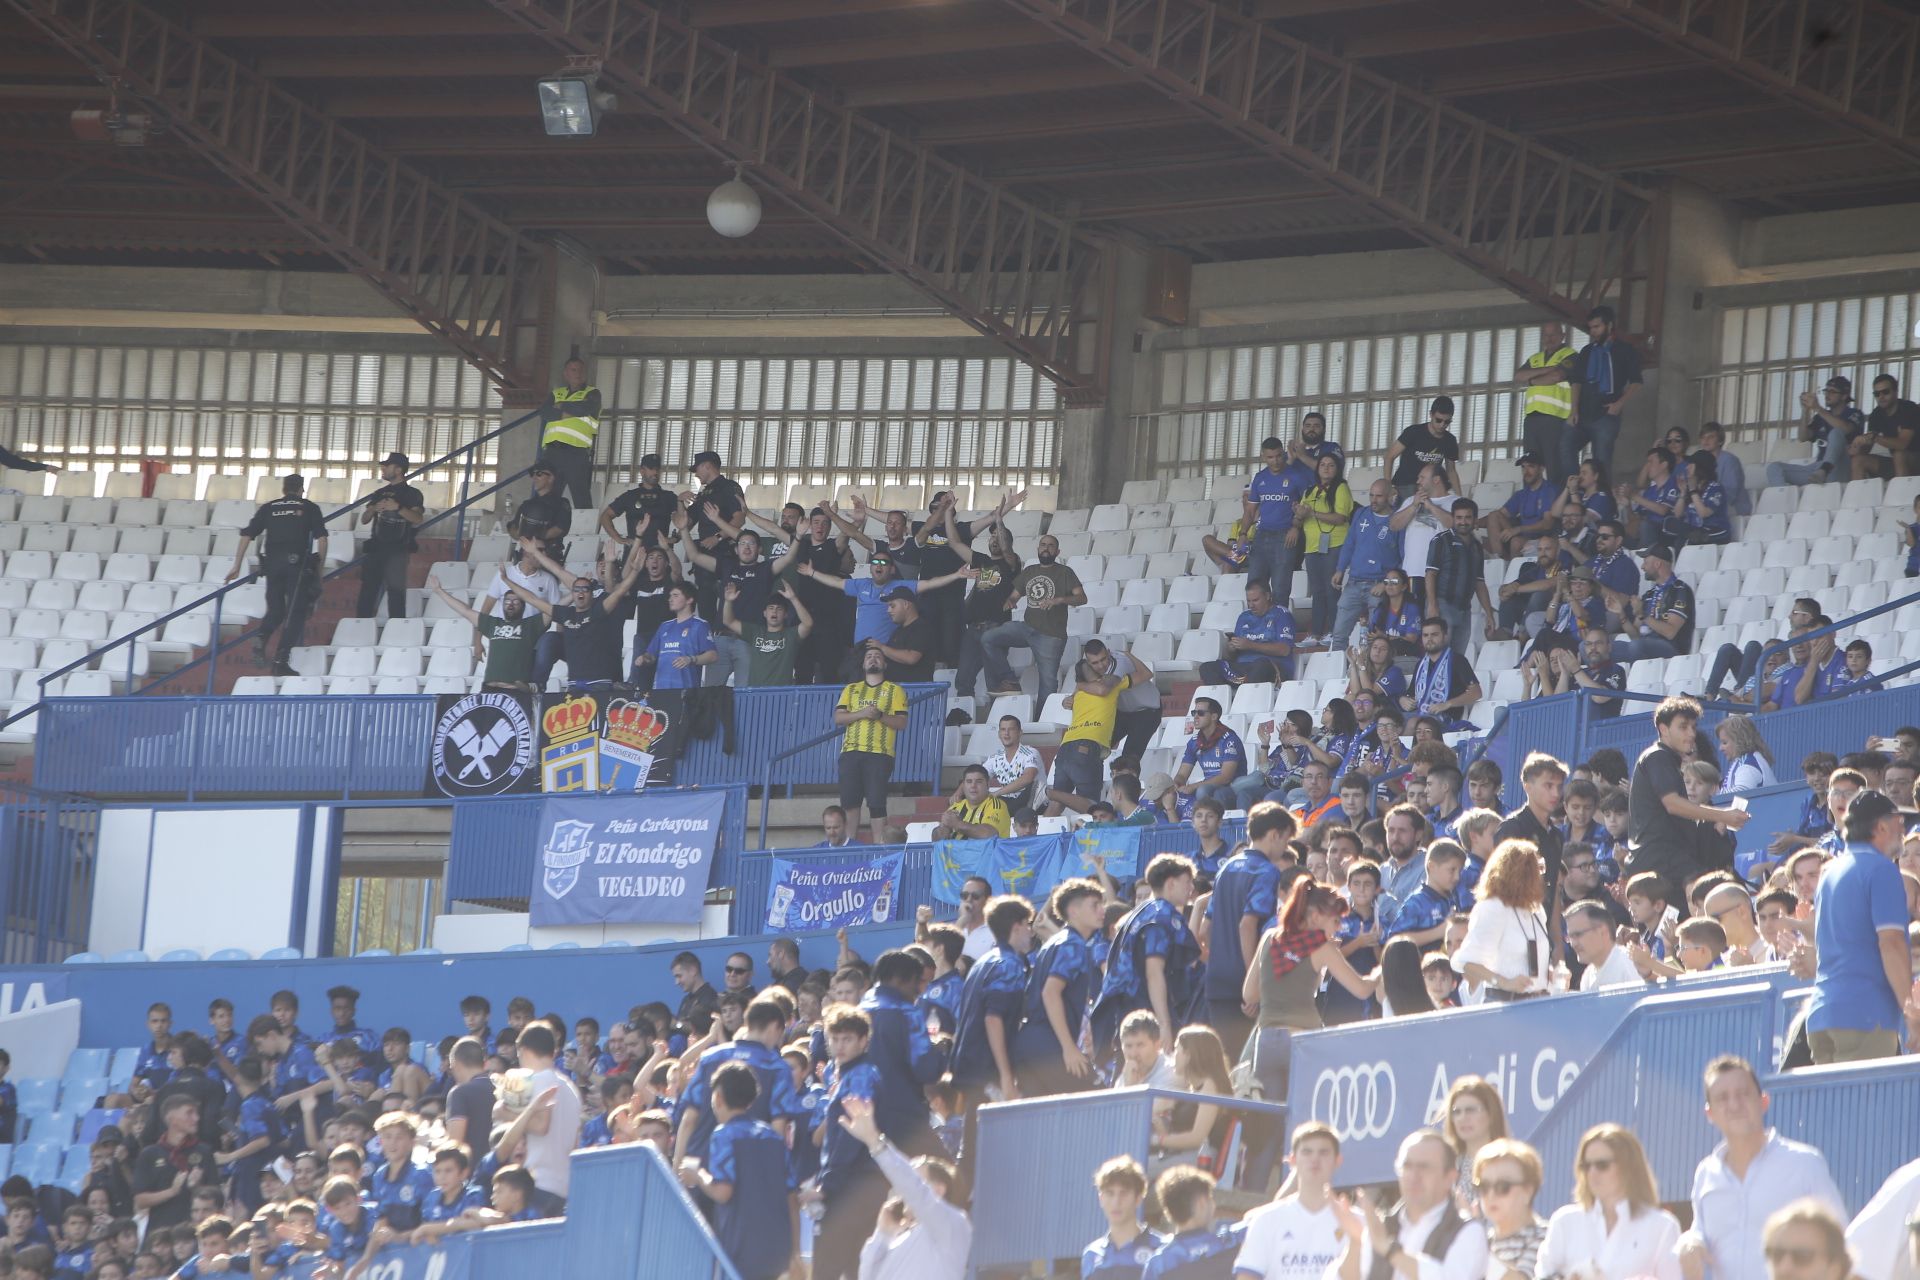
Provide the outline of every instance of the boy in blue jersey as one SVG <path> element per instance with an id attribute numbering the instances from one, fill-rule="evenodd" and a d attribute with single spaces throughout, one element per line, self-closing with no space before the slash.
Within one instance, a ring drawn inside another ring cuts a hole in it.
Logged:
<path id="1" fill-rule="evenodd" d="M 1422 883 L 1401 905 L 1385 935 L 1387 939 L 1405 935 L 1424 950 L 1442 946 L 1448 917 L 1455 908 L 1455 893 L 1466 859 L 1466 852 L 1456 841 L 1437 840 L 1428 846 L 1425 857 L 1425 875 Z"/>
<path id="2" fill-rule="evenodd" d="M 247 1052 L 246 1037 L 235 1028 L 235 1014 L 232 1002 L 224 998 L 217 998 L 210 1002 L 208 1013 L 211 1034 L 207 1040 L 214 1052 L 213 1067 L 231 1088 L 234 1080 L 234 1069 Z"/>
<path id="3" fill-rule="evenodd" d="M 1191 1003 L 1192 971 L 1200 949 L 1187 923 L 1186 912 L 1194 894 L 1195 870 L 1191 861 L 1178 854 L 1159 854 L 1149 863 L 1145 877 L 1153 896 L 1121 918 L 1107 956 L 1105 976 L 1091 1012 L 1093 1051 L 1103 1067 L 1110 1066 L 1118 1049 L 1119 1027 L 1129 1012 L 1151 1008 L 1165 1033 L 1177 1032 L 1184 1023 Z"/>
<path id="4" fill-rule="evenodd" d="M 350 1037 L 343 1037 L 314 1048 L 316 1061 L 326 1076 L 338 1108 L 352 1108 L 372 1098 L 379 1088 L 377 1073 L 365 1057 L 357 1040 Z"/>
<path id="5" fill-rule="evenodd" d="M 1175 1231 L 1154 1251 L 1142 1272 L 1142 1280 L 1231 1280 L 1234 1262 L 1245 1236 L 1245 1226 L 1237 1223 L 1215 1223 L 1214 1177 L 1192 1166 L 1179 1165 L 1162 1172 L 1155 1185 L 1157 1197 Z"/>
<path id="6" fill-rule="evenodd" d="M 1019 1097 L 1012 1056 L 1013 1036 L 1018 1027 L 1030 967 L 1026 955 L 1032 944 L 1033 907 L 1017 896 L 1003 896 L 988 903 L 984 921 L 996 944 L 967 972 L 957 1013 L 949 1079 L 962 1092 L 965 1127 L 962 1146 L 963 1174 L 971 1175 L 977 1108 L 989 1100 L 1011 1100 Z"/>
<path id="7" fill-rule="evenodd" d="M 824 1204 L 815 1233 L 813 1280 L 857 1280 L 861 1247 L 873 1230 L 889 1186 L 867 1148 L 838 1124 L 850 1099 L 872 1103 L 880 1089 L 879 1073 L 866 1056 L 873 1026 L 865 1013 L 844 1003 L 827 1009 L 824 1025 L 834 1068 L 833 1082 L 814 1138 L 822 1153 L 816 1193 L 809 1197 Z"/>
<path id="8" fill-rule="evenodd" d="M 490 1046 L 493 1040 L 493 1033 L 490 1023 L 491 1004 L 486 997 L 477 994 L 464 997 L 459 1004 L 464 1028 L 462 1035 L 475 1038 L 483 1047 Z"/>
<path id="9" fill-rule="evenodd" d="M 1095 1181 L 1100 1207 L 1108 1222 L 1108 1233 L 1088 1245 L 1082 1254 L 1081 1280 L 1140 1280 L 1147 1261 L 1164 1240 L 1145 1228 L 1140 1217 L 1140 1208 L 1146 1193 L 1146 1181 L 1140 1165 L 1130 1156 L 1120 1156 L 1107 1162 L 1096 1172 Z"/>
<path id="10" fill-rule="evenodd" d="M 959 1006 L 965 979 L 957 967 L 964 951 L 965 935 L 957 925 L 943 923 L 927 925 L 921 940 L 934 961 L 934 975 L 926 984 L 917 1006 L 926 1017 L 930 1031 L 952 1035 L 956 1028 Z"/>
<path id="11" fill-rule="evenodd" d="M 406 1112 L 389 1112 L 379 1118 L 377 1128 L 383 1159 L 367 1177 L 368 1194 L 377 1207 L 380 1220 L 397 1232 L 409 1232 L 421 1222 L 421 1205 L 435 1192 L 435 1179 L 430 1169 L 414 1159 L 419 1121 Z"/>
<path id="12" fill-rule="evenodd" d="M 1206 975 L 1206 991 L 1211 1014 L 1209 1021 L 1219 1035 L 1230 1059 L 1238 1057 L 1251 1028 L 1251 1021 L 1243 1011 L 1241 994 L 1248 960 L 1267 921 L 1276 915 L 1283 865 L 1294 871 L 1296 859 L 1290 845 L 1298 824 L 1282 804 L 1265 800 L 1250 809 L 1247 820 L 1247 847 L 1222 865 L 1209 902 L 1210 944 Z"/>
<path id="13" fill-rule="evenodd" d="M 600 1087 L 601 1113 L 584 1124 L 577 1148 L 588 1148 L 612 1145 L 611 1118 L 615 1111 L 628 1104 L 634 1091 L 632 1078 L 618 1075 L 602 1080 Z"/>
<path id="14" fill-rule="evenodd" d="M 1077 878 L 1060 883 L 1050 897 L 1048 911 L 1063 926 L 1035 953 L 1025 995 L 1021 1025 L 1014 1039 L 1013 1055 L 1022 1097 L 1037 1097 L 1098 1087 L 1092 1061 L 1077 1045 L 1098 974 L 1089 942 L 1104 922 L 1105 892 L 1092 880 Z"/>
<path id="15" fill-rule="evenodd" d="M 357 1024 L 357 1003 L 361 993 L 350 986 L 341 985 L 330 988 L 327 993 L 333 1025 L 326 1034 L 326 1040 L 351 1039 L 359 1046 L 363 1059 L 371 1060 L 375 1056 L 379 1039 L 378 1034 Z"/>
<path id="16" fill-rule="evenodd" d="M 806 1046 L 793 1043 L 782 1050 L 782 1056 L 789 1068 L 796 1093 L 800 1100 L 803 1112 L 791 1134 L 789 1161 L 793 1184 L 797 1187 L 817 1174 L 819 1166 L 819 1152 L 813 1136 L 824 1114 L 827 1096 L 827 1088 L 813 1078 L 811 1056 Z"/>
<path id="17" fill-rule="evenodd" d="M 715 1204 L 714 1227 L 719 1243 L 743 1280 L 774 1280 L 787 1271 L 794 1253 L 797 1215 L 785 1141 L 769 1126 L 751 1115 L 760 1087 L 752 1070 L 740 1062 L 722 1065 L 712 1076 L 711 1105 L 716 1121 L 705 1161 L 683 1155 L 677 1171 L 684 1186 L 700 1191 Z"/>
<path id="18" fill-rule="evenodd" d="M 682 1089 L 675 1108 L 676 1149 L 681 1159 L 705 1159 L 710 1137 L 718 1121 L 712 1105 L 711 1081 L 716 1072 L 729 1063 L 739 1062 L 752 1071 L 760 1085 L 754 1104 L 754 1117 L 768 1123 L 784 1135 L 791 1121 L 805 1113 L 792 1084 L 790 1070 L 779 1052 L 785 1036 L 786 1014 L 778 1003 L 763 996 L 748 1003 L 743 1038 L 716 1046 L 702 1054 Z"/>
<path id="19" fill-rule="evenodd" d="M 443 1142 L 434 1149 L 432 1172 L 434 1190 L 420 1205 L 420 1223 L 408 1237 L 412 1244 L 432 1243 L 454 1232 L 470 1229 L 478 1222 L 471 1217 L 471 1212 L 485 1207 L 485 1195 L 481 1188 L 470 1183 L 471 1155 L 465 1143 Z"/>
<path id="20" fill-rule="evenodd" d="M 923 986 L 921 961 L 904 949 L 884 951 L 875 962 L 872 984 L 859 1003 L 871 1026 L 867 1057 L 877 1073 L 879 1082 L 874 1102 L 880 1130 L 899 1148 L 912 1155 L 937 1154 L 941 1149 L 932 1129 L 924 1088 L 942 1077 L 947 1068 L 947 1055 L 928 1036 L 925 1017 L 915 1007 Z"/>
<path id="21" fill-rule="evenodd" d="M 134 1069 L 134 1078 L 145 1082 L 155 1092 L 171 1078 L 172 1070 L 169 1059 L 172 1038 L 170 1005 L 160 1002 L 150 1005 L 147 1015 L 147 1026 L 152 1043 L 141 1052 Z"/>
<path id="22" fill-rule="evenodd" d="M 93 1218 L 83 1204 L 73 1204 L 67 1209 L 62 1219 L 61 1237 L 54 1259 L 54 1280 L 86 1280 L 93 1266 L 94 1250 L 87 1240 Z"/>
<path id="23" fill-rule="evenodd" d="M 237 1117 L 226 1133 L 225 1150 L 215 1155 L 215 1161 L 231 1179 L 230 1196 L 250 1213 L 258 1210 L 263 1200 L 260 1185 L 260 1173 L 271 1161 L 284 1132 L 272 1101 L 266 1092 L 265 1066 L 257 1056 L 243 1057 L 235 1069 L 234 1084 L 240 1100 Z"/>
<path id="24" fill-rule="evenodd" d="M 173 1273 L 173 1280 L 198 1280 L 203 1277 L 232 1271 L 229 1255 L 229 1242 L 233 1229 L 233 1223 L 224 1216 L 213 1215 L 200 1222 L 194 1232 L 199 1251 Z"/>
<path id="25" fill-rule="evenodd" d="M 328 1216 L 324 1229 L 326 1240 L 324 1251 L 327 1257 L 339 1262 L 357 1261 L 367 1250 L 376 1218 L 377 1204 L 363 1198 L 357 1183 L 352 1177 L 336 1175 L 327 1180 L 322 1195 L 322 1205 Z"/>

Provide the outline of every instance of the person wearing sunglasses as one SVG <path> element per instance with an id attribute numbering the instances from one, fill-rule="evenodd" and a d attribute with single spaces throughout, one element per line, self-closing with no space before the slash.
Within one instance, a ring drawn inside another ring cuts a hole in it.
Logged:
<path id="1" fill-rule="evenodd" d="M 1503 1137 L 1486 1142 L 1473 1158 L 1472 1171 L 1473 1186 L 1487 1230 L 1491 1262 L 1489 1274 L 1533 1280 L 1538 1274 L 1538 1250 L 1547 1236 L 1548 1224 L 1537 1215 L 1534 1202 L 1543 1180 L 1542 1162 L 1537 1151 L 1525 1142 Z"/>
<path id="2" fill-rule="evenodd" d="M 1421 469 L 1427 465 L 1444 466 L 1451 490 L 1458 493 L 1460 487 L 1457 465 L 1460 456 L 1459 437 L 1452 429 L 1456 410 L 1453 398 L 1442 395 L 1431 400 L 1428 421 L 1413 424 L 1404 430 L 1388 449 L 1385 462 L 1400 499 L 1404 500 L 1413 495 L 1419 484 Z"/>
<path id="3" fill-rule="evenodd" d="M 1778 1211 L 1766 1222 L 1763 1244 L 1769 1280 L 1844 1280 L 1854 1273 L 1846 1225 L 1826 1205 L 1814 1200 L 1803 1200 Z M 1910 1235 L 1920 1242 L 1920 1220 L 1910 1224 Z M 1890 1270 L 1879 1274 L 1898 1274 Z"/>
<path id="4" fill-rule="evenodd" d="M 1590 1128 L 1581 1139 L 1575 1164 L 1574 1202 L 1553 1213 L 1538 1258 L 1538 1274 L 1592 1280 L 1624 1280 L 1646 1276 L 1678 1280 L 1680 1267 L 1674 1252 L 1681 1233 L 1677 1220 L 1660 1206 L 1656 1183 L 1638 1139 L 1627 1128 L 1609 1123 Z"/>
<path id="5" fill-rule="evenodd" d="M 1920 434 L 1920 406 L 1900 396 L 1898 380 L 1891 375 L 1883 373 L 1872 379 L 1872 407 L 1865 419 L 1866 430 L 1850 442 L 1854 476 L 1909 475 L 1914 469 L 1913 454 L 1916 434 Z"/>
<path id="6" fill-rule="evenodd" d="M 1613 469 L 1614 448 L 1620 431 L 1622 406 L 1641 389 L 1643 362 L 1640 352 L 1616 333 L 1617 314 L 1611 306 L 1595 306 L 1588 314 L 1585 325 L 1590 341 L 1567 365 L 1567 379 L 1577 390 L 1576 410 L 1561 440 L 1561 474 L 1575 471 L 1583 449 L 1591 442 L 1594 459 L 1610 473 Z"/>

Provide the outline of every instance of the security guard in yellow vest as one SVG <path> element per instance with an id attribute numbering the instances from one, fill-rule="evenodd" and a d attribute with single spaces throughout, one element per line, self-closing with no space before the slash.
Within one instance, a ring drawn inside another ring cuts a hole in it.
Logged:
<path id="1" fill-rule="evenodd" d="M 558 481 L 576 509 L 591 509 L 591 466 L 602 406 L 600 390 L 587 384 L 587 367 L 583 360 L 577 357 L 568 360 L 563 368 L 564 385 L 553 390 L 549 404 L 542 409 L 543 431 L 540 448 L 554 468 Z"/>
<path id="2" fill-rule="evenodd" d="M 1524 451 L 1542 457 L 1548 465 L 1550 483 L 1557 487 L 1565 484 L 1566 476 L 1560 448 L 1561 433 L 1570 425 L 1575 408 L 1574 388 L 1566 379 L 1566 367 L 1576 353 L 1567 343 L 1567 327 L 1557 319 L 1541 325 L 1543 349 L 1528 357 L 1516 373 L 1516 380 L 1525 387 L 1523 431 Z"/>

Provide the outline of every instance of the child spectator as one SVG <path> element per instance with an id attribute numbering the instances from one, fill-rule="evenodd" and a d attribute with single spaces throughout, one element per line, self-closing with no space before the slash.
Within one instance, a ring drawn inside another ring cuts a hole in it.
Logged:
<path id="1" fill-rule="evenodd" d="M 1679 923 L 1678 913 L 1668 903 L 1665 879 L 1655 872 L 1643 872 L 1628 879 L 1626 889 L 1626 903 L 1629 914 L 1640 933 L 1639 940 L 1656 960 L 1664 960 L 1669 953 L 1667 942 L 1670 933 Z"/>
<path id="2" fill-rule="evenodd" d="M 628 1104 L 634 1093 L 633 1079 L 626 1076 L 613 1076 L 602 1081 L 599 1090 L 601 1113 L 584 1124 L 578 1146 L 587 1148 L 611 1145 L 613 1141 L 611 1119 L 614 1112 Z"/>
<path id="3" fill-rule="evenodd" d="M 1461 1003 L 1457 996 L 1458 982 L 1447 954 L 1443 951 L 1428 954 L 1422 959 L 1421 970 L 1423 982 L 1436 1009 L 1459 1007 Z"/>
<path id="4" fill-rule="evenodd" d="M 880 1084 L 878 1071 L 866 1058 L 872 1025 L 865 1013 L 849 1005 L 835 1005 L 826 1012 L 826 1036 L 835 1066 L 834 1080 L 815 1136 L 822 1152 L 817 1191 L 825 1206 L 815 1234 L 814 1280 L 847 1280 L 858 1275 L 860 1246 L 871 1230 L 886 1196 L 886 1182 L 866 1148 L 838 1125 L 849 1100 L 871 1104 Z"/>
<path id="5" fill-rule="evenodd" d="M 435 1149 L 432 1170 L 434 1190 L 420 1206 L 420 1223 L 409 1236 L 413 1244 L 430 1243 L 450 1233 L 466 1229 L 475 1222 L 470 1212 L 485 1207 L 485 1193 L 470 1182 L 471 1155 L 464 1143 L 443 1142 Z"/>
<path id="6" fill-rule="evenodd" d="M 1179 1165 L 1162 1172 L 1155 1185 L 1155 1193 L 1174 1230 L 1154 1252 L 1142 1272 L 1143 1280 L 1176 1280 L 1188 1276 L 1227 1276 L 1231 1273 L 1224 1263 L 1236 1256 L 1247 1230 L 1242 1223 L 1215 1223 L 1214 1177 L 1192 1166 Z M 1216 1269 L 1206 1266 L 1211 1261 L 1220 1261 Z"/>
<path id="7" fill-rule="evenodd" d="M 48 1245 L 33 1245 L 17 1250 L 12 1257 L 12 1280 L 51 1280 L 54 1263 L 54 1253 Z M 160 1274 L 156 1268 L 155 1277 Z"/>
<path id="8" fill-rule="evenodd" d="M 225 1140 L 226 1149 L 213 1157 L 230 1180 L 229 1196 L 250 1213 L 257 1210 L 263 1201 L 260 1185 L 261 1174 L 271 1161 L 284 1132 L 271 1100 L 264 1094 L 265 1070 L 259 1058 L 247 1056 L 234 1069 L 234 1082 L 240 1100 L 237 1117 Z"/>
<path id="9" fill-rule="evenodd" d="M 419 1122 L 406 1112 L 392 1112 L 380 1117 L 378 1131 L 383 1159 L 365 1179 L 369 1197 L 378 1208 L 378 1218 L 396 1232 L 410 1232 L 421 1223 L 421 1207 L 434 1192 L 435 1182 L 432 1171 L 413 1160 Z"/>
<path id="10" fill-rule="evenodd" d="M 1501 795 L 1503 784 L 1503 774 L 1498 764 L 1483 757 L 1468 768 L 1466 776 L 1470 808 L 1484 808 L 1502 810 Z"/>
<path id="11" fill-rule="evenodd" d="M 338 1262 L 356 1261 L 365 1253 L 375 1220 L 377 1206 L 371 1201 L 362 1198 L 357 1179 L 350 1176 L 337 1175 L 329 1178 L 323 1189 L 321 1205 L 330 1216 L 325 1229 L 325 1255 Z"/>
<path id="12" fill-rule="evenodd" d="M 774 1227 L 791 1221 L 790 1196 L 793 1191 L 785 1142 L 771 1127 L 751 1115 L 760 1088 L 752 1069 L 740 1062 L 728 1062 L 712 1074 L 710 1104 L 717 1124 L 710 1137 L 704 1165 L 698 1157 L 682 1156 L 678 1174 L 683 1185 L 701 1190 L 715 1204 L 714 1227 L 719 1242 L 743 1280 L 773 1280 L 788 1270 L 794 1251 L 791 1231 Z"/>
<path id="13" fill-rule="evenodd" d="M 232 1222 L 224 1216 L 215 1215 L 201 1222 L 193 1234 L 198 1246 L 198 1253 L 188 1258 L 174 1274 L 173 1280 L 197 1280 L 201 1277 L 229 1271 L 228 1244 L 233 1228 Z"/>
<path id="14" fill-rule="evenodd" d="M 1107 1233 L 1087 1246 L 1082 1255 L 1082 1280 L 1136 1280 L 1163 1238 L 1145 1229 L 1139 1212 L 1146 1193 L 1146 1180 L 1139 1163 L 1128 1155 L 1109 1160 L 1096 1172 L 1095 1182 L 1100 1208 L 1108 1223 Z"/>
<path id="15" fill-rule="evenodd" d="M 433 1082 L 425 1069 L 412 1059 L 412 1038 L 405 1028 L 394 1027 L 387 1030 L 381 1038 L 380 1051 L 384 1066 L 377 1076 L 377 1087 L 382 1094 L 397 1091 L 405 1097 L 409 1105 L 416 1104 L 433 1090 Z"/>
<path id="16" fill-rule="evenodd" d="M 522 1166 L 509 1165 L 497 1170 L 492 1179 L 492 1208 L 472 1211 L 472 1216 L 485 1224 L 539 1220 L 543 1216 L 533 1204 L 536 1192 L 533 1175 Z"/>
<path id="17" fill-rule="evenodd" d="M 68 1207 L 63 1216 L 59 1249 L 54 1258 L 54 1280 L 85 1280 L 93 1264 L 94 1250 L 88 1239 L 92 1225 L 92 1215 L 84 1205 L 76 1204 Z"/>

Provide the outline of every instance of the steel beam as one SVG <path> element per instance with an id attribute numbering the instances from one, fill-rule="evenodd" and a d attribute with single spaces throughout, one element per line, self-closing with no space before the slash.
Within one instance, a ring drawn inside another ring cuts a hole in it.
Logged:
<path id="1" fill-rule="evenodd" d="M 1812 6 L 1805 0 L 1579 0 L 1585 5 L 1774 96 L 1880 143 L 1909 160 L 1920 160 L 1920 102 L 1915 99 L 1916 64 L 1920 62 L 1920 14 L 1876 0 L 1827 0 Z"/>
<path id="2" fill-rule="evenodd" d="M 1658 342 L 1660 290 L 1648 286 L 1659 265 L 1656 238 L 1661 232 L 1654 194 L 1310 45 L 1207 0 L 1004 0 L 1010 8 L 1045 25 L 1204 118 L 1401 230 L 1557 315 L 1580 321 L 1594 302 L 1618 294 L 1622 325 Z"/>
<path id="3" fill-rule="evenodd" d="M 348 130 L 137 0 L 5 0 L 18 12 L 117 91 L 122 103 L 150 111 L 200 155 L 431 332 L 441 336 L 503 388 L 531 387 L 533 375 L 516 357 L 516 330 L 538 311 L 545 251 L 523 234 Z"/>
<path id="4" fill-rule="evenodd" d="M 828 229 L 865 259 L 906 279 L 980 333 L 997 340 L 1060 386 L 1070 403 L 1098 404 L 1104 395 L 1104 334 L 1083 353 L 1076 338 L 1082 301 L 1103 277 L 1104 246 L 1061 219 L 952 163 L 924 146 L 726 46 L 665 10 L 636 0 L 488 0 L 562 52 L 601 60 L 602 83 L 725 159 L 741 165 L 757 182 Z"/>

